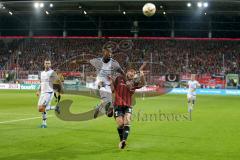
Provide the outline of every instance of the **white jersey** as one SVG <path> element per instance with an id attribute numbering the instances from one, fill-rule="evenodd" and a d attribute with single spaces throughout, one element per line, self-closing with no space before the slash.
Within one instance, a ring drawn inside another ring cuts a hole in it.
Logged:
<path id="1" fill-rule="evenodd" d="M 41 93 L 46 93 L 53 92 L 53 82 L 56 78 L 54 75 L 55 71 L 54 73 L 54 70 L 50 69 L 47 71 L 42 71 L 40 77 L 41 77 L 40 82 L 41 80 Z"/>
<path id="2" fill-rule="evenodd" d="M 188 85 L 189 89 L 188 87 L 188 93 L 187 94 L 192 96 L 196 96 L 196 91 L 197 87 L 201 86 L 200 85 L 198 81 L 194 80 L 195 81 L 190 80 L 189 82 L 188 80 Z"/>
<path id="3" fill-rule="evenodd" d="M 111 60 L 107 63 L 104 63 L 102 59 L 103 58 L 97 58 L 90 60 L 90 63 L 96 68 L 97 72 L 96 82 L 98 83 L 99 82 L 104 82 L 106 86 L 107 85 L 110 85 L 110 80 L 109 82 L 108 76 L 109 76 L 115 73 L 119 68 L 120 70 L 120 66 L 118 62 L 112 59 L 109 59 Z"/>

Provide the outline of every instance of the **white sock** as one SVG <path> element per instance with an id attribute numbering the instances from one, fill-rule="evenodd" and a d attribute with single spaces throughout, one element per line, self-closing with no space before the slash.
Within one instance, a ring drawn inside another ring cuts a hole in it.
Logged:
<path id="1" fill-rule="evenodd" d="M 43 120 L 42 123 L 42 125 L 47 125 L 47 124 L 46 120 Z"/>
<path id="2" fill-rule="evenodd" d="M 48 113 L 44 112 L 42 114 L 42 123 L 43 125 L 47 125 L 47 121 L 46 123 L 47 119 L 47 114 Z"/>
<path id="3" fill-rule="evenodd" d="M 191 112 L 192 110 L 192 104 L 190 103 L 188 103 L 188 112 Z"/>
<path id="4" fill-rule="evenodd" d="M 191 104 L 191 108 L 193 111 L 193 108 L 194 104 Z"/>
<path id="5" fill-rule="evenodd" d="M 46 111 L 53 110 L 55 110 L 56 107 L 54 106 L 47 106 L 46 109 Z"/>

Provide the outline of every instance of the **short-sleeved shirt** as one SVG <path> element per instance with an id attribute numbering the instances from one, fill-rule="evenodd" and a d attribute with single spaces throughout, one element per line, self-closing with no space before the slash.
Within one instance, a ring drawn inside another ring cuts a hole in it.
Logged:
<path id="1" fill-rule="evenodd" d="M 121 75 L 119 76 L 115 79 L 114 85 L 115 99 L 114 105 L 117 106 L 127 106 L 131 107 L 132 105 L 132 96 L 135 92 L 135 90 L 141 88 L 141 87 L 136 86 L 131 88 L 131 89 L 127 86 L 126 81 L 126 79 Z"/>
<path id="2" fill-rule="evenodd" d="M 41 77 L 40 82 L 41 80 L 41 93 L 46 93 L 53 92 L 53 82 L 56 78 L 55 76 L 55 72 L 51 69 L 47 70 L 49 71 L 42 71 L 40 77 Z"/>
<path id="3" fill-rule="evenodd" d="M 195 80 L 194 81 L 190 80 L 189 82 L 188 80 L 188 95 L 191 95 L 196 96 L 196 90 L 198 86 L 200 86 L 199 82 Z"/>
<path id="4" fill-rule="evenodd" d="M 121 68 L 118 62 L 111 58 L 109 62 L 105 63 L 104 63 L 102 58 L 95 58 L 91 60 L 90 59 L 90 63 L 96 68 L 97 72 L 97 77 L 96 79 L 99 83 L 100 81 L 105 83 L 106 85 L 110 85 L 110 80 L 109 82 L 108 76 L 113 75 L 115 71 L 116 72 Z"/>

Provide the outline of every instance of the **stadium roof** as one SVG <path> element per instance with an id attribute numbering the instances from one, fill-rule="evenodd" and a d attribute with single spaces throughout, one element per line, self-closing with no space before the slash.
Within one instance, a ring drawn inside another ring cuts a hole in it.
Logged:
<path id="1" fill-rule="evenodd" d="M 209 37 L 209 32 L 211 31 L 212 37 L 240 37 L 240 0 L 234 0 L 163 0 L 159 1 L 135 0 L 107 0 L 103 1 L 99 0 L 61 0 L 43 1 L 20 0 L 16 1 L 4 1 L 0 2 L 0 35 L 29 35 L 32 31 L 34 35 L 63 35 L 64 29 L 68 35 L 87 35 L 91 36 L 98 35 L 100 29 L 103 35 L 128 35 L 126 36 L 132 35 L 137 32 L 139 36 L 172 36 Z M 151 2 L 155 4 L 158 12 L 152 17 L 147 17 L 142 14 L 142 7 L 147 2 Z M 208 7 L 198 7 L 197 2 L 208 2 Z M 44 4 L 44 7 L 33 7 L 36 2 Z M 191 3 L 191 7 L 187 7 L 187 3 Z M 51 3 L 53 6 L 49 7 Z"/>
<path id="2" fill-rule="evenodd" d="M 162 0 L 157 1 L 135 0 L 117 0 L 119 1 L 111 0 L 64 0 L 40 1 L 26 0 L 22 1 L 22 0 L 16 1 L 5 1 L 1 2 L 6 8 L 6 10 L 10 10 L 14 12 L 14 14 L 31 14 L 35 12 L 35 8 L 33 7 L 35 2 L 44 2 L 45 5 L 44 10 L 49 9 L 52 13 L 57 14 L 82 14 L 85 9 L 88 14 L 98 15 L 101 14 L 111 16 L 118 14 L 123 10 L 127 12 L 128 14 L 132 14 L 136 15 L 142 13 L 142 6 L 147 2 L 151 2 L 155 4 L 157 8 L 157 12 L 160 13 L 165 10 L 169 14 L 192 14 L 196 12 L 197 6 L 197 2 L 208 2 L 209 4 L 207 9 L 208 14 L 225 14 L 240 15 L 240 1 L 238 0 L 189 0 L 190 1 L 182 0 Z M 192 7 L 188 8 L 187 5 L 188 1 L 192 3 Z M 51 3 L 55 6 L 51 8 L 48 6 Z M 1 11 L 4 12 L 4 10 Z"/>

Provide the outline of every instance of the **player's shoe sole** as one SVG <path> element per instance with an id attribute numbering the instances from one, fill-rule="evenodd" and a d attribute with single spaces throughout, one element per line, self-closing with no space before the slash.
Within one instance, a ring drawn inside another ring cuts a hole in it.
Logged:
<path id="1" fill-rule="evenodd" d="M 119 143 L 119 149 L 124 149 L 126 146 L 126 142 L 127 141 L 123 140 Z"/>

